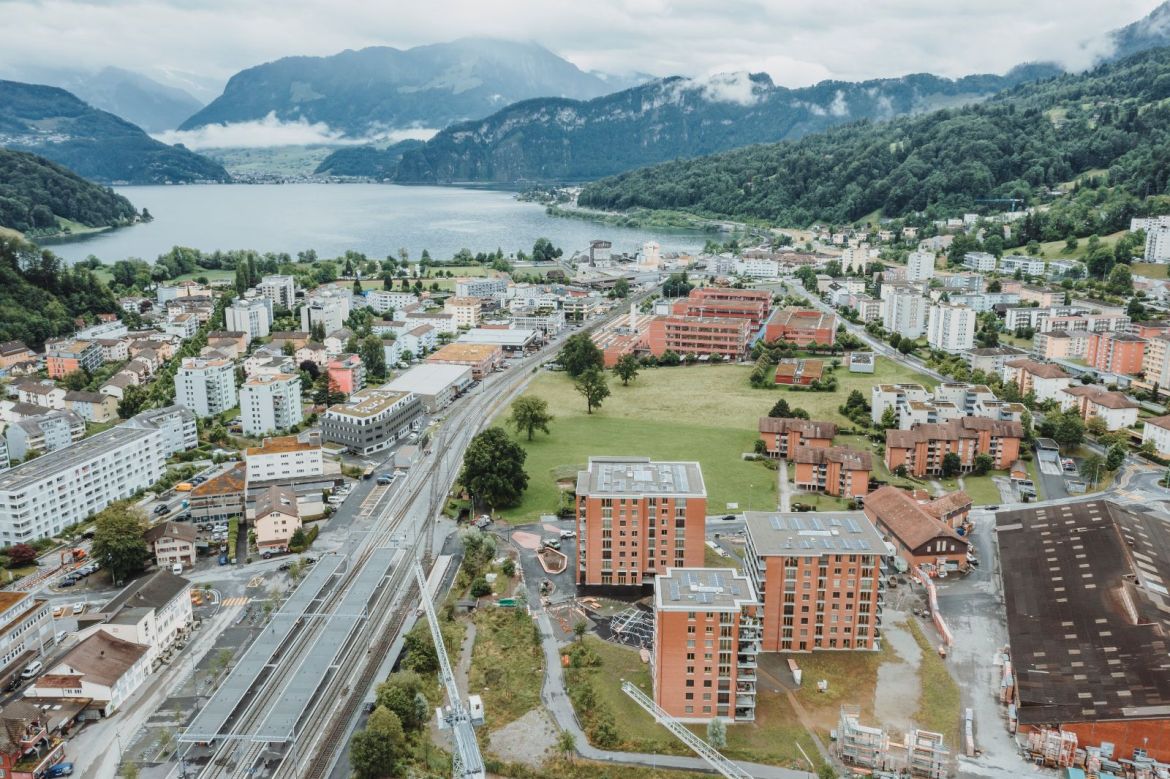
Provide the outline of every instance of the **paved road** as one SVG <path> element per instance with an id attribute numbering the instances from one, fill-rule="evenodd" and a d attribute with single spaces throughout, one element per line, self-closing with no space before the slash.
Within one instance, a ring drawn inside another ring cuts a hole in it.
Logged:
<path id="1" fill-rule="evenodd" d="M 778 463 L 778 510 L 781 512 L 791 512 L 791 493 L 786 460 L 781 458 Z"/>

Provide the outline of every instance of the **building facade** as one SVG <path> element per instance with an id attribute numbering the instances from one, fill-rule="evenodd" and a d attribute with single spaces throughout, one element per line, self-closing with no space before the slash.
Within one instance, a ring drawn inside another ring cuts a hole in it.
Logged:
<path id="1" fill-rule="evenodd" d="M 931 348 L 953 353 L 973 348 L 976 327 L 977 313 L 970 308 L 945 304 L 938 304 L 930 306 L 927 330 L 927 341 Z"/>
<path id="2" fill-rule="evenodd" d="M 719 356 L 729 360 L 739 360 L 746 352 L 750 334 L 750 321 L 742 318 L 722 318 L 673 315 L 652 318 L 647 333 L 647 343 L 650 353 L 658 357 L 670 350 L 680 355 Z"/>
<path id="3" fill-rule="evenodd" d="M 756 593 L 749 578 L 732 569 L 672 567 L 655 577 L 654 624 L 654 648 L 651 665 L 655 703 L 673 717 L 684 722 L 705 722 L 717 717 L 733 722 L 749 722 L 755 720 L 757 667 L 761 627 Z"/>
<path id="4" fill-rule="evenodd" d="M 811 309 L 783 308 L 773 312 L 764 329 L 764 339 L 769 343 L 782 340 L 804 347 L 814 344 L 822 346 L 830 346 L 835 342 L 837 325 L 836 315 Z"/>
<path id="5" fill-rule="evenodd" d="M 1147 343 L 1146 339 L 1123 332 L 1091 333 L 1088 339 L 1086 361 L 1089 366 L 1102 372 L 1126 375 L 1132 375 L 1141 372 Z"/>
<path id="6" fill-rule="evenodd" d="M 249 377 L 242 386 L 239 393 L 241 423 L 244 434 L 257 437 L 292 428 L 303 421 L 303 409 L 301 401 L 301 380 L 298 374 L 277 373 L 271 375 L 259 374 Z"/>
<path id="7" fill-rule="evenodd" d="M 174 377 L 176 403 L 189 409 L 199 417 L 209 417 L 236 407 L 237 399 L 234 364 L 228 359 L 184 358 Z"/>
<path id="8" fill-rule="evenodd" d="M 291 435 L 265 439 L 261 447 L 249 447 L 245 452 L 248 483 L 284 480 L 310 476 L 321 476 L 324 472 L 323 450 L 320 444 Z"/>
<path id="9" fill-rule="evenodd" d="M 765 442 L 767 454 L 771 457 L 784 459 L 794 455 L 799 448 L 825 448 L 831 446 L 838 429 L 836 424 L 832 422 L 789 418 L 760 417 L 758 427 L 761 439 Z"/>
<path id="10" fill-rule="evenodd" d="M 246 298 L 237 298 L 225 310 L 225 321 L 227 330 L 247 333 L 249 341 L 259 338 L 263 338 L 269 336 L 273 315 L 273 301 L 265 296 Z"/>
<path id="11" fill-rule="evenodd" d="M 409 433 L 412 423 L 422 414 L 422 403 L 413 393 L 397 392 L 380 389 L 360 393 L 345 404 L 331 407 L 321 418 L 322 440 L 346 446 L 350 451 L 363 456 L 384 450 Z"/>
<path id="12" fill-rule="evenodd" d="M 670 567 L 702 567 L 704 557 L 707 496 L 700 467 L 697 462 L 658 462 L 639 457 L 591 457 L 587 469 L 578 473 L 576 492 L 577 543 L 576 580 L 579 586 L 616 586 L 637 587 L 651 583 L 656 575 Z"/>
<path id="13" fill-rule="evenodd" d="M 869 482 L 872 465 L 870 453 L 854 450 L 840 445 L 821 448 L 802 447 L 796 449 L 794 459 L 795 464 L 794 483 L 798 490 L 822 493 L 832 496 L 851 498 L 864 497 L 869 491 Z"/>
<path id="14" fill-rule="evenodd" d="M 885 586 L 883 577 L 888 550 L 882 537 L 863 512 L 819 512 L 815 515 L 747 512 L 745 568 L 762 603 L 762 651 L 805 652 L 828 650 L 880 650 L 881 613 Z"/>

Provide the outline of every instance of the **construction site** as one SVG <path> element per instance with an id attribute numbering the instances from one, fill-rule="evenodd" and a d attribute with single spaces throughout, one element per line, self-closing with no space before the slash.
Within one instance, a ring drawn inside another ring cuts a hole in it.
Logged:
<path id="1" fill-rule="evenodd" d="M 912 729 L 899 737 L 882 728 L 864 725 L 860 722 L 860 707 L 845 704 L 841 708 L 836 737 L 835 755 L 845 766 L 860 770 L 868 775 L 885 779 L 896 779 L 900 777 L 924 777 L 928 779 L 942 779 L 949 774 L 950 753 L 945 746 L 942 734 L 920 729 Z"/>

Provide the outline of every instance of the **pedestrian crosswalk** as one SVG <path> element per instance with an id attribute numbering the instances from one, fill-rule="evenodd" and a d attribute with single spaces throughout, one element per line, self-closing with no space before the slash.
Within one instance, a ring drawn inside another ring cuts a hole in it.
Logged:
<path id="1" fill-rule="evenodd" d="M 245 605 L 250 602 L 251 598 L 246 596 L 240 596 L 223 599 L 222 603 L 223 606 L 232 606 Z"/>

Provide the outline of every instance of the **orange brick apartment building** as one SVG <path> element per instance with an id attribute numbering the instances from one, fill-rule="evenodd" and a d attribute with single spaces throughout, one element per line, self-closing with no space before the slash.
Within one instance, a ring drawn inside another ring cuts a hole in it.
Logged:
<path id="1" fill-rule="evenodd" d="M 756 680 L 761 628 L 756 591 L 748 578 L 732 569 L 672 568 L 655 578 L 655 637 L 651 671 L 655 702 L 675 718 L 685 722 L 702 722 L 717 717 L 736 722 L 753 721 L 755 717 Z"/>
<path id="2" fill-rule="evenodd" d="M 671 315 L 653 318 L 647 332 L 647 343 L 650 353 L 657 357 L 669 350 L 681 355 L 719 355 L 729 360 L 736 360 L 743 356 L 747 350 L 751 332 L 749 320 L 744 319 Z"/>
<path id="3" fill-rule="evenodd" d="M 770 343 L 782 340 L 804 347 L 814 343 L 823 346 L 829 346 L 835 342 L 837 324 L 836 315 L 811 309 L 785 308 L 774 311 L 764 327 L 764 340 Z"/>
<path id="4" fill-rule="evenodd" d="M 697 462 L 658 462 L 642 457 L 591 457 L 587 469 L 578 473 L 576 496 L 578 547 L 576 580 L 579 587 L 638 586 L 652 583 L 655 576 L 670 567 L 701 567 L 704 561 L 707 497 L 701 469 Z"/>
<path id="5" fill-rule="evenodd" d="M 1089 366 L 1100 371 L 1120 374 L 1131 375 L 1141 372 L 1147 341 L 1135 335 L 1117 332 L 1091 333 L 1088 338 L 1086 361 Z"/>
<path id="6" fill-rule="evenodd" d="M 771 308 L 771 293 L 765 290 L 757 290 L 705 287 L 691 290 L 689 296 L 675 301 L 671 308 L 673 315 L 709 318 L 726 318 L 746 320 L 749 324 L 750 333 L 754 335 L 764 323 Z"/>
<path id="7" fill-rule="evenodd" d="M 858 512 L 821 512 L 814 514 L 746 512 L 746 570 L 762 603 L 762 651 L 880 650 L 880 621 L 884 590 L 885 557 L 889 554 L 883 538 L 864 513 Z"/>
<path id="8" fill-rule="evenodd" d="M 1023 431 L 1020 422 L 995 420 L 978 417 L 962 417 L 939 423 L 914 424 L 909 430 L 887 430 L 886 437 L 885 464 L 891 472 L 904 465 L 909 474 L 916 477 L 941 474 L 944 456 L 952 452 L 959 455 L 961 472 L 971 471 L 977 454 L 991 454 L 996 469 L 1007 469 L 1018 459 Z"/>
<path id="9" fill-rule="evenodd" d="M 837 431 L 837 425 L 833 422 L 785 418 L 761 417 L 758 423 L 758 429 L 769 456 L 775 458 L 786 458 L 794 454 L 799 447 L 825 448 L 830 446 Z"/>
<path id="10" fill-rule="evenodd" d="M 842 446 L 831 446 L 824 448 L 798 447 L 795 451 L 795 485 L 797 489 L 850 498 L 863 497 L 868 493 L 870 474 L 872 465 L 870 453 L 858 451 Z"/>

